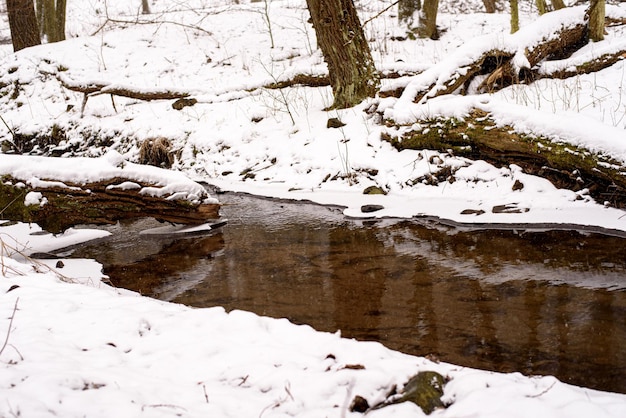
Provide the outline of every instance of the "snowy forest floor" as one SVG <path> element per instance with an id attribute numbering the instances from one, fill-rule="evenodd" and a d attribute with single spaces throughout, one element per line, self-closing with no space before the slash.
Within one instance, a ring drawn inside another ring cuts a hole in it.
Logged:
<path id="1" fill-rule="evenodd" d="M 560 80 L 543 79 L 528 85 L 516 85 L 493 94 L 441 97 L 419 105 L 400 98 L 372 99 L 352 109 L 325 111 L 332 102 L 330 87 L 297 85 L 277 90 L 266 86 L 301 75 L 324 76 L 327 68 L 317 48 L 304 1 L 287 0 L 257 3 L 155 1 L 151 15 L 138 14 L 138 4 L 111 0 L 69 3 L 66 41 L 12 53 L 9 45 L 0 46 L 0 134 L 4 151 L 59 157 L 101 157 L 112 151 L 133 162 L 139 162 L 141 145 L 150 138 L 167 138 L 174 160 L 171 169 L 228 190 L 341 205 L 348 216 L 407 217 L 428 215 L 459 222 L 586 226 L 626 232 L 626 212 L 590 197 L 586 190 L 559 189 L 541 177 L 529 175 L 516 165 L 497 166 L 433 150 L 398 150 L 383 138 L 383 117 L 408 126 L 440 116 L 463 118 L 474 106 L 486 109 L 502 124 L 606 155 L 621 165 L 626 164 L 626 68 L 623 60 L 601 71 Z M 61 276 L 43 265 L 20 256 L 16 249 L 40 250 L 93 237 L 72 230 L 54 240 L 38 243 L 27 226 L 1 230 L 0 330 L 7 338 L 0 351 L 0 416 L 282 416 L 352 416 L 347 407 L 357 393 L 373 404 L 420 370 L 435 370 L 448 378 L 443 399 L 450 407 L 434 412 L 434 416 L 625 417 L 626 397 L 566 385 L 551 377 L 535 377 L 479 371 L 400 354 L 378 344 L 352 341 L 279 320 L 219 309 L 195 309 L 159 302 L 101 284 L 98 264 L 88 261 L 74 261 Z M 467 55 L 475 43 L 465 43 L 485 35 L 505 45 L 509 38 L 509 15 L 479 13 L 480 1 L 472 1 L 462 13 L 455 13 L 451 2 L 443 2 L 439 22 L 443 34 L 439 40 L 409 40 L 392 12 L 383 13 L 364 26 L 379 71 L 422 75 L 460 49 Z M 589 45 L 580 54 L 594 54 L 622 47 L 624 26 L 609 27 L 605 41 Z M 174 107 L 175 99 L 149 100 L 107 94 L 128 91 L 150 94 L 177 93 L 195 100 Z M 372 416 L 418 416 L 423 413 L 414 404 L 399 404 L 368 413 Z M 376 15 L 391 2 L 359 2 L 362 22 Z M 455 181 L 434 183 L 424 180 L 445 168 L 454 170 Z M 46 177 L 46 166 L 24 158 L 35 179 Z M 420 76 L 384 80 L 384 85 L 417 83 Z M 522 15 L 522 28 L 538 18 L 529 6 Z M 606 8 L 613 16 L 626 16 L 624 3 Z M 384 207 L 373 214 L 360 211 L 366 203 Z M 341 119 L 343 127 L 327 128 L 329 118 Z M 363 194 L 372 185 L 386 194 Z M 95 87 L 89 98 L 77 90 Z M 9 26 L 2 22 L 0 30 L 5 38 Z M 366 112 L 374 106 L 382 113 Z"/>

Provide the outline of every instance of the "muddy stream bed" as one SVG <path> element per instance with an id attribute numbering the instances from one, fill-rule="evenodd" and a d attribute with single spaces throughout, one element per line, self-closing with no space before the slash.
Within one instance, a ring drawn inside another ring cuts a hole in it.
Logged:
<path id="1" fill-rule="evenodd" d="M 570 231 L 474 230 L 451 227 L 423 220 L 358 221 L 346 219 L 338 208 L 282 202 L 229 193 L 221 195 L 222 213 L 229 224 L 211 235 L 191 238 L 142 236 L 137 231 L 159 225 L 154 220 L 144 220 L 108 227 L 113 236 L 77 248 L 71 256 L 94 258 L 102 263 L 113 284 L 151 297 L 198 307 L 223 306 L 226 310 L 240 309 L 312 326 L 320 331 L 341 331 L 343 337 L 378 341 L 395 350 L 422 356 L 427 355 L 455 364 L 497 371 L 555 375 L 564 382 L 626 394 L 626 238 Z"/>

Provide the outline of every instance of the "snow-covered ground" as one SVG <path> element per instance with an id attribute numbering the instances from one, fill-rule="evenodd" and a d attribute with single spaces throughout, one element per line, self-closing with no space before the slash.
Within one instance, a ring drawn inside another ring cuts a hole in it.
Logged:
<path id="1" fill-rule="evenodd" d="M 428 151 L 398 151 L 380 139 L 381 125 L 365 113 L 371 102 L 347 110 L 323 111 L 332 102 L 330 88 L 295 87 L 278 91 L 259 87 L 301 72 L 323 75 L 326 66 L 316 46 L 304 0 L 270 1 L 268 22 L 263 3 L 197 0 L 153 2 L 151 16 L 138 15 L 139 2 L 93 0 L 68 4 L 68 41 L 12 53 L 9 45 L 0 45 L 0 117 L 0 140 L 12 140 L 12 133 L 32 134 L 61 127 L 67 137 L 53 148 L 66 158 L 79 155 L 136 161 L 140 142 L 149 137 L 166 136 L 182 155 L 174 169 L 229 190 L 344 205 L 349 216 L 363 216 L 359 207 L 369 202 L 385 206 L 375 216 L 431 215 L 462 222 L 547 223 L 590 225 L 626 231 L 626 212 L 594 202 L 584 194 L 560 189 L 513 166 L 502 168 Z M 264 416 L 358 416 L 347 408 L 355 394 L 365 397 L 371 405 L 383 399 L 393 384 L 400 386 L 420 370 L 435 370 L 449 378 L 443 399 L 452 405 L 434 416 L 626 417 L 626 395 L 610 394 L 566 385 L 551 377 L 531 377 L 474 370 L 396 353 L 378 344 L 351 341 L 279 319 L 263 318 L 249 313 L 185 307 L 156 301 L 102 284 L 99 264 L 89 260 L 64 260 L 65 266 L 24 258 L 31 251 L 45 251 L 95 237 L 93 232 L 73 229 L 58 237 L 35 234 L 36 226 L 0 226 L 0 343 L 0 416 Z M 601 151 L 626 162 L 626 70 L 622 61 L 598 73 L 567 80 L 512 87 L 494 95 L 437 99 L 418 109 L 400 99 L 383 101 L 388 113 L 397 118 L 426 114 L 460 114 L 476 103 L 492 112 L 502 122 Z M 393 41 L 391 36 L 403 34 L 390 11 L 370 21 L 365 27 L 379 69 L 425 70 L 441 62 L 466 41 L 484 35 L 508 41 L 508 15 L 442 13 L 438 23 L 447 30 L 440 40 Z M 90 97 L 82 113 L 83 95 L 63 88 L 59 80 L 81 83 L 100 82 L 146 90 L 167 88 L 189 91 L 199 103 L 181 110 L 172 109 L 171 101 L 139 101 L 104 95 Z M 434 186 L 410 182 L 436 168 L 436 162 L 458 167 L 456 183 Z M 372 416 L 420 416 L 418 407 L 407 402 L 367 413 Z M 607 50 L 623 43 L 623 27 L 615 26 L 603 42 L 589 46 L 581 54 Z M 18 169 L 43 179 L 50 167 L 41 159 L 31 159 Z M 392 2 L 361 2 L 363 22 Z M 518 206 L 522 213 L 492 213 L 491 207 L 505 204 Z M 374 184 L 388 191 L 387 195 L 363 195 L 363 190 Z M 340 129 L 326 129 L 328 117 L 339 117 L 346 125 Z M 611 14 L 626 16 L 626 5 L 609 7 Z M 531 9 L 522 15 L 522 26 L 536 19 Z M 485 209 L 483 215 L 460 215 L 464 209 Z M 521 190 L 511 190 L 517 179 L 526 186 Z M 137 18 L 152 24 L 134 24 Z"/>
<path id="2" fill-rule="evenodd" d="M 59 128 L 65 132 L 65 139 L 48 149 L 58 155 L 101 155 L 111 148 L 136 161 L 140 142 L 149 137 L 166 136 L 182 156 L 174 168 L 229 190 L 344 205 L 349 216 L 363 216 L 359 208 L 366 202 L 385 206 L 375 217 L 430 215 L 461 222 L 532 223 L 562 223 L 592 225 L 626 231 L 625 213 L 594 202 L 584 193 L 556 189 L 548 181 L 527 175 L 515 166 L 497 168 L 487 164 L 427 151 L 397 151 L 380 137 L 384 126 L 364 112 L 375 100 L 347 110 L 323 111 L 333 101 L 330 88 L 293 87 L 281 90 L 261 89 L 263 85 L 301 73 L 322 74 L 327 70 L 320 52 L 315 49 L 315 36 L 309 24 L 305 2 L 294 0 L 269 3 L 269 27 L 262 3 L 197 2 L 155 2 L 152 15 L 144 16 L 125 2 L 88 2 L 70 6 L 68 25 L 69 41 L 11 54 L 7 45 L 0 66 L 4 97 L 0 98 L 3 119 L 14 132 L 27 135 Z M 605 153 L 619 161 L 626 161 L 626 112 L 625 65 L 623 61 L 603 71 L 562 81 L 543 81 L 527 86 L 515 86 L 493 95 L 442 97 L 422 105 L 412 104 L 410 98 L 380 100 L 379 108 L 399 122 L 413 123 L 417 116 L 463 115 L 471 105 L 492 112 L 498 122 Z M 401 33 L 393 13 L 388 11 L 364 26 L 380 69 L 418 70 L 459 63 L 449 57 L 467 57 L 484 50 L 486 43 L 511 49 L 539 35 L 532 30 L 510 37 L 507 14 L 442 14 L 438 21 L 445 31 L 440 40 L 392 40 Z M 181 110 L 172 109 L 172 100 L 144 101 L 115 97 L 115 107 L 107 94 L 90 97 L 82 113 L 83 95 L 63 88 L 60 81 L 75 83 L 98 82 L 141 90 L 170 89 L 190 92 L 199 103 Z M 624 45 L 623 26 L 614 26 L 603 42 L 592 44 L 559 65 L 569 66 L 578 59 L 620 47 Z M 428 185 L 413 181 L 446 165 L 458 168 L 454 184 Z M 382 11 L 382 4 L 364 3 L 362 21 Z M 420 76 L 384 82 L 418 84 L 430 78 L 428 70 Z M 515 205 L 520 213 L 493 213 L 492 208 L 499 205 Z M 385 195 L 364 195 L 362 190 L 374 184 L 389 192 Z M 339 129 L 326 128 L 328 117 L 338 117 L 347 125 Z M 575 8 L 561 17 L 565 23 L 584 13 L 584 8 Z M 626 5 L 607 7 L 612 16 L 626 16 Z M 532 11 L 523 15 L 522 27 L 538 17 Z M 545 27 L 559 27 L 559 22 L 547 15 Z M 11 140 L 7 126 L 0 124 L 0 135 Z M 136 19 L 159 22 L 145 25 L 132 24 Z M 517 180 L 525 186 L 522 190 L 511 190 Z"/>
<path id="3" fill-rule="evenodd" d="M 196 309 L 139 296 L 135 293 L 110 287 L 100 282 L 100 266 L 91 260 L 63 260 L 64 266 L 56 266 L 57 261 L 27 261 L 14 252 L 15 245 L 6 236 L 28 236 L 25 224 L 0 228 L 3 240 L 0 288 L 0 400 L 0 416 L 127 417 L 196 417 L 208 415 L 222 417 L 261 416 L 342 417 L 362 415 L 347 409 L 357 394 L 373 405 L 383 400 L 394 384 L 400 387 L 419 371 L 437 371 L 449 380 L 445 387 L 443 401 L 450 406 L 431 415 L 443 417 L 623 417 L 626 413 L 626 395 L 608 393 L 567 385 L 550 376 L 524 376 L 518 373 L 501 374 L 441 363 L 392 351 L 378 343 L 349 340 L 336 334 L 318 332 L 307 326 L 297 326 L 284 319 L 272 319 L 241 311 L 226 312 L 220 308 Z M 409 402 L 371 411 L 367 415 L 372 417 L 423 416 L 420 408 Z M 90 239 L 90 231 L 81 237 L 73 230 L 66 233 L 76 239 Z M 44 242 L 48 247 L 60 238 L 48 237 Z M 34 235 L 31 249 L 36 248 L 38 235 Z"/>

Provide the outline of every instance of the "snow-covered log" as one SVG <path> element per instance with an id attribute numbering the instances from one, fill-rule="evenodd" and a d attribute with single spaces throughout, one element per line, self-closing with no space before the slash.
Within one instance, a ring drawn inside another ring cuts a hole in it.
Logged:
<path id="1" fill-rule="evenodd" d="M 514 34 L 499 38 L 491 35 L 473 40 L 463 45 L 453 54 L 424 72 L 414 77 L 405 85 L 391 84 L 381 91 L 381 96 L 401 96 L 403 100 L 422 103 L 431 98 L 460 91 L 492 92 L 516 83 L 530 81 L 540 78 L 550 77 L 563 78 L 582 73 L 597 71 L 612 65 L 626 55 L 626 43 L 616 43 L 611 51 L 586 57 L 586 61 L 582 61 L 566 70 L 551 72 L 543 70 L 544 66 L 551 67 L 551 62 L 555 60 L 562 61 L 588 44 L 588 23 L 586 15 L 586 8 L 581 6 L 563 9 L 546 14 Z"/>
<path id="2" fill-rule="evenodd" d="M 181 173 L 164 170 L 156 167 L 139 165 L 128 162 L 118 153 L 112 151 L 100 158 L 50 158 L 16 155 L 3 155 L 0 161 L 0 218 L 21 221 L 38 223 L 44 229 L 56 233 L 78 224 L 108 224 L 122 219 L 149 217 L 168 222 L 186 224 L 199 224 L 219 217 L 219 203 L 207 193 L 204 187 L 188 178 Z"/>
<path id="3" fill-rule="evenodd" d="M 557 142 L 539 135 L 530 135 L 517 131 L 511 126 L 497 123 L 489 113 L 480 109 L 472 109 L 465 118 L 442 117 L 425 120 L 410 126 L 391 129 L 383 132 L 382 139 L 388 141 L 398 149 L 431 149 L 477 160 L 484 160 L 499 166 L 507 166 L 514 164 L 523 168 L 525 172 L 545 177 L 558 187 L 587 192 L 597 200 L 621 208 L 626 207 L 626 169 L 621 161 L 616 161 L 609 156 L 564 142 Z M 453 173 L 443 172 L 430 179 L 417 179 L 416 182 L 428 180 L 429 182 L 454 181 Z"/>

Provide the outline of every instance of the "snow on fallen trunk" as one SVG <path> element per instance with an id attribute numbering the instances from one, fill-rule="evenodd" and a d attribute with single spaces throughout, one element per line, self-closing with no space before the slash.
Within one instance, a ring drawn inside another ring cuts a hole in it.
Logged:
<path id="1" fill-rule="evenodd" d="M 204 188 L 181 173 L 127 162 L 118 152 L 111 151 L 101 158 L 53 158 L 17 155 L 1 155 L 0 160 L 0 170 L 2 195 L 0 202 L 3 218 L 38 223 L 50 232 L 59 232 L 79 223 L 110 223 L 116 220 L 147 216 L 175 223 L 198 224 L 218 217 L 219 204 Z"/>
<path id="2" fill-rule="evenodd" d="M 492 88 L 497 84 L 501 87 L 506 84 L 506 78 L 516 79 L 522 69 L 530 69 L 553 52 L 559 52 L 576 44 L 584 37 L 586 28 L 585 7 L 580 6 L 563 9 L 542 15 L 536 21 L 513 34 L 502 37 L 490 35 L 479 37 L 467 42 L 443 60 L 420 74 L 413 77 L 405 88 L 396 107 L 405 106 L 415 101 L 423 103 L 430 98 L 453 92 L 464 85 L 468 85 L 473 78 L 481 74 L 490 74 L 483 82 L 483 88 Z M 393 84 L 385 90 L 390 91 L 398 90 L 399 86 Z"/>

